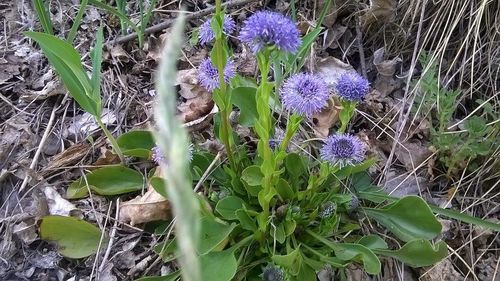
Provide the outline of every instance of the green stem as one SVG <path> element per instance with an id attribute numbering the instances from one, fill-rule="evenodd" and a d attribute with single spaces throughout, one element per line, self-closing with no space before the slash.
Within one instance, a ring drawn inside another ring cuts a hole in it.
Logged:
<path id="1" fill-rule="evenodd" d="M 293 136 L 296 132 L 303 118 L 301 116 L 294 114 L 292 114 L 287 121 L 287 124 L 284 138 L 281 144 L 280 151 L 285 152 L 290 141 L 293 137 Z"/>
<path id="2" fill-rule="evenodd" d="M 267 228 L 268 222 L 270 201 L 273 196 L 273 177 L 275 166 L 273 154 L 269 145 L 271 125 L 271 111 L 269 105 L 270 94 L 272 90 L 272 86 L 267 81 L 270 68 L 270 50 L 266 49 L 257 54 L 258 64 L 261 76 L 260 84 L 257 90 L 257 101 L 258 121 L 255 128 L 256 132 L 259 137 L 258 148 L 258 153 L 262 160 L 261 171 L 263 175 L 262 184 L 262 190 L 259 192 L 258 199 L 263 211 L 258 217 L 259 230 L 264 233 Z"/>
<path id="3" fill-rule="evenodd" d="M 123 154 L 116 140 L 111 133 L 107 128 L 100 118 L 96 118 L 96 121 L 110 142 L 113 149 L 120 159 L 121 163 L 123 164 L 125 163 L 125 159 Z"/>

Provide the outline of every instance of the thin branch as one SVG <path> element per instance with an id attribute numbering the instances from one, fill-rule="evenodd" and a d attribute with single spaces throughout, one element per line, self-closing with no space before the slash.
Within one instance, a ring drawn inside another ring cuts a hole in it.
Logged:
<path id="1" fill-rule="evenodd" d="M 145 35 L 158 32 L 163 30 L 169 27 L 174 23 L 175 19 L 171 19 L 158 24 L 157 24 L 145 29 L 144 34 Z M 187 21 L 208 15 L 215 11 L 215 7 L 210 7 L 205 9 L 186 15 L 186 21 Z M 232 0 L 221 4 L 225 8 L 230 8 L 247 4 L 252 2 L 256 2 L 259 0 Z M 119 44 L 127 42 L 133 40 L 138 37 L 138 33 L 134 32 L 133 33 L 120 37 L 113 41 L 112 44 Z"/>

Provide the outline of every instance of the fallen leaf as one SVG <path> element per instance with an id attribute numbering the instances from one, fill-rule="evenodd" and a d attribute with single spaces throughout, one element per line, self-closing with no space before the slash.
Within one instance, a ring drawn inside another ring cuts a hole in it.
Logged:
<path id="1" fill-rule="evenodd" d="M 331 127 L 337 123 L 338 119 L 339 107 L 335 105 L 334 99 L 328 99 L 328 105 L 324 108 L 318 113 L 312 116 L 313 123 L 312 127 L 317 137 L 326 138 L 329 134 Z"/>
<path id="2" fill-rule="evenodd" d="M 50 174 L 53 170 L 58 168 L 70 166 L 75 164 L 82 160 L 84 156 L 88 153 L 91 145 L 86 142 L 81 142 L 83 143 L 78 143 L 71 146 L 66 149 L 60 153 L 56 155 L 50 160 L 48 165 L 41 173 L 44 177 Z"/>
<path id="3" fill-rule="evenodd" d="M 237 69 L 237 72 L 243 76 L 253 76 L 256 74 L 257 70 L 257 63 L 254 55 L 249 49 L 247 46 L 243 45 L 242 50 L 242 52 L 237 56 L 235 60 L 235 64 Z"/>
<path id="4" fill-rule="evenodd" d="M 374 24 L 381 24 L 390 22 L 394 19 L 395 15 L 395 11 L 397 2 L 396 0 L 370 0 L 370 6 L 361 17 L 362 26 L 365 29 L 369 27 Z"/>
<path id="5" fill-rule="evenodd" d="M 43 189 L 43 193 L 45 194 L 47 204 L 48 206 L 50 216 L 51 215 L 69 216 L 73 211 L 77 209 L 76 206 L 71 203 L 62 197 L 53 187 L 49 186 L 45 186 Z"/>
<path id="6" fill-rule="evenodd" d="M 345 63 L 338 59 L 334 57 L 328 57 L 318 61 L 316 67 L 318 75 L 323 78 L 330 88 L 334 89 L 341 74 L 347 71 L 354 71 L 354 68 L 350 65 Z"/>
<path id="7" fill-rule="evenodd" d="M 171 209 L 169 201 L 155 190 L 151 184 L 149 184 L 147 192 L 143 195 L 128 201 L 121 203 L 119 217 L 120 221 L 135 225 L 158 220 L 166 220 L 171 218 L 170 208 Z M 161 167 L 158 167 L 155 172 L 155 176 L 161 176 Z"/>
<path id="8" fill-rule="evenodd" d="M 401 171 L 391 170 L 388 174 L 383 189 L 386 193 L 392 196 L 400 198 L 409 195 L 419 195 L 428 188 L 428 183 L 426 179 L 422 177 L 411 175 L 406 174 Z"/>
<path id="9" fill-rule="evenodd" d="M 463 280 L 463 276 L 457 271 L 455 269 L 449 258 L 444 260 L 435 265 L 431 267 L 427 267 L 421 268 L 419 270 L 421 274 L 419 280 L 424 281 L 433 281 L 437 280 L 444 281 L 448 281 Z"/>
<path id="10" fill-rule="evenodd" d="M 23 221 L 13 226 L 13 234 L 14 234 L 21 240 L 28 245 L 38 239 L 37 228 L 35 223 L 27 224 L 27 223 Z"/>
<path id="11" fill-rule="evenodd" d="M 398 160 L 403 164 L 408 171 L 412 171 L 418 167 L 432 155 L 432 152 L 427 145 L 425 145 L 418 140 L 410 140 L 397 145 L 395 151 L 395 155 Z"/>
<path id="12" fill-rule="evenodd" d="M 72 122 L 68 128 L 66 134 L 74 136 L 78 136 L 80 135 L 87 136 L 92 133 L 99 128 L 98 124 L 96 122 L 94 117 L 89 113 L 85 112 L 84 114 L 78 115 L 73 118 Z M 108 109 L 102 109 L 102 122 L 106 125 L 114 124 L 117 120 L 115 114 Z"/>
<path id="13" fill-rule="evenodd" d="M 373 55 L 373 63 L 375 66 L 377 70 L 380 75 L 388 77 L 392 77 L 394 74 L 396 69 L 396 65 L 401 62 L 402 62 L 402 59 L 398 57 L 388 60 L 384 60 L 385 48 L 383 47 L 375 51 Z"/>
<path id="14" fill-rule="evenodd" d="M 111 150 L 105 147 L 101 147 L 100 150 L 101 154 L 100 157 L 92 164 L 97 168 L 100 166 L 110 165 L 115 164 L 119 164 L 121 161 L 118 155 L 113 153 Z"/>

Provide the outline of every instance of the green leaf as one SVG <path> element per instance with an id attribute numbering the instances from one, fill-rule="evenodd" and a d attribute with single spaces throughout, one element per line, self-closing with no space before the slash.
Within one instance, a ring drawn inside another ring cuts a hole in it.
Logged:
<path id="1" fill-rule="evenodd" d="M 116 195 L 141 190 L 144 185 L 143 175 L 135 170 L 122 166 L 110 166 L 106 167 L 100 168 L 89 173 L 84 177 L 82 177 L 70 185 L 66 193 L 67 198 L 71 199 L 84 198 L 88 193 L 87 184 L 90 189 L 101 195 Z"/>
<path id="2" fill-rule="evenodd" d="M 376 163 L 377 159 L 377 158 L 373 157 L 366 160 L 359 164 L 352 166 L 347 166 L 341 169 L 337 172 L 335 174 L 339 179 L 343 179 L 349 176 L 366 170 Z"/>
<path id="3" fill-rule="evenodd" d="M 286 255 L 273 255 L 271 258 L 275 264 L 285 268 L 290 268 L 293 266 L 297 266 L 296 262 L 302 260 L 300 259 L 301 257 L 299 247 L 294 250 Z"/>
<path id="4" fill-rule="evenodd" d="M 277 185 L 276 190 L 279 196 L 284 200 L 292 200 L 295 198 L 295 194 L 287 181 L 281 178 L 280 178 Z"/>
<path id="5" fill-rule="evenodd" d="M 299 155 L 295 153 L 291 153 L 286 156 L 284 161 L 287 172 L 294 177 L 297 178 L 304 174 L 308 172 L 308 169 L 306 163 L 304 163 L 303 158 Z"/>
<path id="6" fill-rule="evenodd" d="M 149 158 L 151 153 L 151 149 L 155 146 L 155 142 L 152 134 L 150 131 L 140 130 L 134 130 L 121 135 L 117 138 L 117 142 L 124 155 L 143 158 Z"/>
<path id="7" fill-rule="evenodd" d="M 387 249 L 388 247 L 387 243 L 380 237 L 377 235 L 369 235 L 362 237 L 357 243 L 362 245 L 370 249 Z"/>
<path id="8" fill-rule="evenodd" d="M 218 281 L 231 281 L 236 273 L 237 267 L 237 262 L 235 257 L 233 251 L 229 250 L 218 252 L 211 252 L 207 254 L 200 257 L 201 271 L 201 275 L 203 278 L 203 280 Z"/>
<path id="9" fill-rule="evenodd" d="M 393 250 L 375 249 L 374 252 L 380 255 L 383 255 L 395 258 L 407 264 L 412 267 L 417 267 L 430 266 L 437 263 L 443 259 L 447 257 L 448 253 L 446 242 L 440 241 L 434 246 L 427 240 L 422 239 L 418 239 L 407 242 L 403 247 L 398 250 L 392 251 Z"/>
<path id="10" fill-rule="evenodd" d="M 484 118 L 477 116 L 474 115 L 465 121 L 464 126 L 465 128 L 471 135 L 476 136 L 483 136 L 487 131 L 487 126 L 486 121 Z"/>
<path id="11" fill-rule="evenodd" d="M 201 229 L 200 242 L 197 250 L 200 255 L 206 254 L 212 250 L 227 238 L 235 227 L 237 224 L 225 224 L 218 222 L 212 217 L 204 216 L 201 221 Z"/>
<path id="12" fill-rule="evenodd" d="M 257 227 L 255 222 L 250 216 L 247 212 L 246 210 L 241 209 L 236 211 L 236 215 L 238 220 L 239 220 L 241 228 L 246 229 L 244 230 L 249 230 L 254 232 L 257 231 Z"/>
<path id="13" fill-rule="evenodd" d="M 381 269 L 381 265 L 380 261 L 376 255 L 368 248 L 360 244 L 348 243 L 337 243 L 329 240 L 307 229 L 306 232 L 330 248 L 335 252 L 336 257 L 342 260 L 347 261 L 362 261 L 362 262 L 367 273 L 372 274 L 376 274 L 380 273 Z"/>
<path id="14" fill-rule="evenodd" d="M 376 274 L 380 273 L 381 267 L 380 261 L 376 255 L 368 248 L 360 244 L 346 243 L 335 243 L 335 247 L 333 249 L 336 255 L 339 259 L 348 261 L 351 260 L 361 260 L 365 269 L 367 273 L 372 274 Z"/>
<path id="15" fill-rule="evenodd" d="M 154 189 L 157 192 L 165 198 L 168 198 L 166 183 L 166 182 L 163 178 L 154 176 L 156 177 L 151 177 L 149 181 L 150 184 Z"/>
<path id="16" fill-rule="evenodd" d="M 138 34 L 142 33 L 141 32 L 137 25 L 132 22 L 127 16 L 118 10 L 100 0 L 89 0 L 89 3 L 95 7 L 96 7 L 105 11 L 119 18 L 120 20 L 124 22 L 129 26 Z"/>
<path id="17" fill-rule="evenodd" d="M 243 208 L 244 206 L 244 201 L 240 198 L 236 196 L 227 196 L 219 201 L 216 206 L 216 211 L 224 218 L 228 220 L 236 220 L 237 218 L 236 211 Z"/>
<path id="18" fill-rule="evenodd" d="M 231 102 L 240 109 L 239 124 L 243 126 L 253 127 L 258 118 L 257 108 L 256 103 L 256 88 L 252 87 L 237 87 L 232 90 Z"/>
<path id="19" fill-rule="evenodd" d="M 35 9 L 37 13 L 38 19 L 39 17 L 40 22 L 45 33 L 49 34 L 53 34 L 53 27 L 49 12 L 45 4 L 45 0 L 33 0 L 33 6 Z"/>
<path id="20" fill-rule="evenodd" d="M 255 166 L 250 166 L 244 169 L 242 173 L 241 179 L 247 184 L 250 186 L 260 186 L 262 181 L 263 175 L 259 166 L 253 165 Z"/>
<path id="21" fill-rule="evenodd" d="M 500 232 L 500 223 L 496 223 L 483 219 L 471 216 L 454 210 L 446 209 L 441 208 L 433 205 L 429 205 L 433 213 L 437 214 L 460 221 L 476 225 L 499 232 Z M 363 199 L 368 200 L 375 203 L 380 203 L 386 201 L 394 202 L 399 199 L 385 194 L 379 191 L 363 191 L 358 193 L 358 196 Z"/>
<path id="22" fill-rule="evenodd" d="M 91 94 L 91 98 L 98 103 L 98 107 L 101 108 L 101 66 L 102 62 L 103 42 L 104 38 L 103 37 L 103 27 L 101 26 L 97 31 L 95 47 L 91 52 L 92 68 L 91 85 L 92 89 Z"/>
<path id="23" fill-rule="evenodd" d="M 55 242 L 57 244 L 59 253 L 65 257 L 77 259 L 89 256 L 97 252 L 102 234 L 98 228 L 87 222 L 73 217 L 57 216 L 44 216 L 40 226 L 40 235 L 43 240 Z M 101 247 L 105 246 L 108 240 L 104 239 L 102 242 Z"/>
<path id="24" fill-rule="evenodd" d="M 428 240 L 435 238 L 436 236 L 440 234 L 442 226 L 435 217 L 426 202 L 418 196 L 407 196 L 393 203 L 388 205 L 381 209 L 369 208 L 363 208 L 366 214 L 380 223 L 400 239 L 406 242 L 411 240 L 420 238 Z"/>
<path id="25" fill-rule="evenodd" d="M 90 80 L 83 68 L 80 56 L 72 46 L 66 42 L 52 35 L 43 33 L 33 32 L 25 32 L 25 35 L 33 39 L 39 44 L 47 58 L 58 74 L 71 95 L 84 110 L 96 117 L 100 117 L 100 100 L 93 99 L 92 88 Z"/>

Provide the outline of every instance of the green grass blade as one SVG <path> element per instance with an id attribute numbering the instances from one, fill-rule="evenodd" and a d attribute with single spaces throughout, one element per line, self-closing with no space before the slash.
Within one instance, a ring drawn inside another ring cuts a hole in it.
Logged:
<path id="1" fill-rule="evenodd" d="M 45 1 L 43 0 L 33 0 L 32 2 L 37 14 L 43 29 L 45 33 L 50 34 L 54 34 L 53 29 L 53 25 L 47 8 L 45 5 Z"/>
<path id="2" fill-rule="evenodd" d="M 185 20 L 185 16 L 181 12 L 169 36 L 169 39 L 162 53 L 162 57 L 157 78 L 156 85 L 158 96 L 158 102 L 155 107 L 155 118 L 158 129 L 155 133 L 155 138 L 168 163 L 168 167 L 162 166 L 166 180 L 166 191 L 172 204 L 174 214 L 176 218 L 176 237 L 181 254 L 179 260 L 183 276 L 182 280 L 191 281 L 200 281 L 200 263 L 196 251 L 200 235 L 200 206 L 196 195 L 192 188 L 188 160 L 188 138 L 187 133 L 175 116 L 177 103 L 175 86 L 176 66 L 182 45 Z"/>
<path id="3" fill-rule="evenodd" d="M 83 16 L 85 11 L 88 4 L 88 0 L 82 0 L 80 4 L 80 7 L 76 16 L 73 20 L 73 24 L 67 37 L 67 42 L 71 44 L 76 36 L 77 31 L 79 27 Z"/>
<path id="4" fill-rule="evenodd" d="M 101 26 L 98 30 L 96 38 L 96 42 L 94 48 L 91 53 L 92 67 L 93 67 L 92 72 L 91 81 L 92 91 L 91 98 L 98 104 L 100 109 L 101 101 L 101 66 L 102 62 L 103 42 L 104 41 L 103 36 L 103 27 Z"/>
<path id="5" fill-rule="evenodd" d="M 50 34 L 35 32 L 25 32 L 25 35 L 33 39 L 39 44 L 47 58 L 58 74 L 71 95 L 84 110 L 97 117 L 100 111 L 98 103 L 92 98 L 92 88 L 89 77 L 83 68 L 80 56 L 72 46 L 66 42 Z"/>

